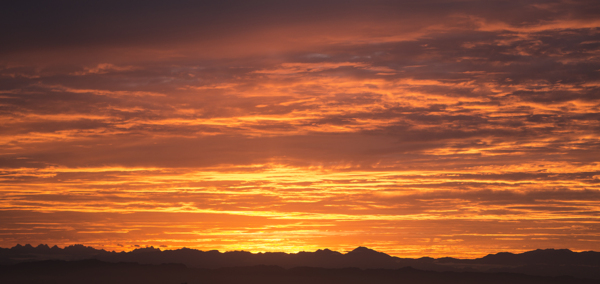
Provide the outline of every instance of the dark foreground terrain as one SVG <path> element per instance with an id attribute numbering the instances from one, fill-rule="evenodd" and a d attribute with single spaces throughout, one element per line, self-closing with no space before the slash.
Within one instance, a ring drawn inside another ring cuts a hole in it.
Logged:
<path id="1" fill-rule="evenodd" d="M 263 266 L 237 267 L 213 269 L 189 268 L 181 264 L 146 265 L 134 263 L 112 263 L 95 260 L 67 261 L 56 260 L 49 260 L 0 266 L 0 282 L 4 284 L 19 283 L 27 284 L 31 283 L 58 284 L 81 283 L 109 283 L 113 284 L 148 283 L 220 283 L 224 284 L 233 283 L 255 284 L 284 283 L 308 283 L 312 284 L 325 283 L 329 284 L 342 283 L 376 283 L 380 284 L 391 283 L 429 284 L 446 283 L 506 283 L 511 284 L 562 283 L 566 284 L 591 283 L 598 284 L 599 280 L 581 279 L 568 276 L 557 277 L 535 276 L 513 273 L 450 272 L 440 272 L 419 270 L 411 268 L 389 269 L 375 269 L 341 268 L 337 269 L 302 267 L 286 269 L 276 266 Z"/>

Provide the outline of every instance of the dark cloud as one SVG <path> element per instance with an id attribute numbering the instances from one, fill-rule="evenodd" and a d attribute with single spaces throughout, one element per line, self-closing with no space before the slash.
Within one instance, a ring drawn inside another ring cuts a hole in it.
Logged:
<path id="1" fill-rule="evenodd" d="M 380 35 L 386 34 L 387 30 L 375 25 L 388 21 L 399 22 L 410 30 L 418 30 L 429 25 L 444 24 L 452 28 L 473 29 L 481 23 L 468 17 L 476 17 L 491 22 L 504 22 L 517 27 L 525 27 L 560 19 L 594 20 L 600 8 L 592 1 L 529 1 L 526 5 L 509 1 L 458 1 L 432 0 L 428 1 L 372 1 L 368 3 L 361 1 L 263 1 L 257 2 L 237 1 L 90 1 L 83 3 L 76 1 L 20 1 L 7 4 L 0 15 L 3 39 L 3 52 L 62 48 L 72 46 L 84 47 L 141 45 L 186 42 L 199 40 L 203 42 L 244 35 L 277 27 L 293 27 L 305 25 L 308 33 L 322 33 L 317 26 L 325 27 L 327 33 L 338 30 L 345 34 L 354 33 Z M 306 36 L 305 31 L 292 29 L 291 37 Z M 348 29 L 358 23 L 358 30 L 353 32 Z M 316 26 L 306 24 L 315 22 Z M 349 23 L 347 29 L 342 26 Z"/>

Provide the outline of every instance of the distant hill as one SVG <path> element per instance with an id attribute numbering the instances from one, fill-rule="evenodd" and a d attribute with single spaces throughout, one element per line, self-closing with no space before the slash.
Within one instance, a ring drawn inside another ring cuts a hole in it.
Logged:
<path id="1" fill-rule="evenodd" d="M 389 269 L 373 269 L 343 268 L 333 269 L 329 268 L 299 267 L 287 269 L 276 266 L 265 266 L 231 267 L 215 269 L 189 268 L 181 264 L 146 265 L 134 263 L 112 263 L 95 260 L 68 261 L 54 260 L 28 262 L 10 265 L 0 265 L 0 279 L 3 284 L 44 284 L 49 283 L 72 284 L 80 283 L 93 284 L 109 283 L 118 284 L 143 283 L 147 284 L 176 283 L 265 284 L 277 283 L 296 284 L 304 283 L 319 284 L 370 284 L 375 283 L 380 284 L 405 283 L 438 284 L 458 283 L 467 284 L 591 284 L 599 281 L 588 279 L 579 279 L 571 277 L 548 277 L 509 273 L 453 272 L 440 272 L 419 270 L 411 268 Z"/>
<path id="2" fill-rule="evenodd" d="M 109 263 L 127 262 L 132 263 L 158 265 L 165 263 L 177 263 L 192 268 L 214 269 L 231 267 L 264 266 L 277 266 L 287 269 L 298 267 L 312 267 L 337 269 L 353 267 L 363 269 L 396 269 L 410 267 L 417 269 L 442 272 L 483 272 L 492 273 L 505 272 L 544 276 L 571 276 L 583 278 L 600 279 L 600 252 L 575 252 L 565 249 L 554 249 L 538 250 L 517 254 L 504 252 L 474 259 L 441 258 L 437 259 L 425 257 L 416 259 L 395 257 L 364 247 L 359 247 L 347 253 L 342 253 L 326 249 L 313 252 L 301 252 L 292 254 L 273 252 L 255 254 L 243 251 L 223 252 L 215 251 L 203 251 L 186 248 L 163 251 L 154 247 L 141 248 L 128 252 L 111 252 L 81 245 L 75 245 L 62 248 L 39 245 L 35 247 L 28 245 L 18 245 L 12 248 L 0 248 L 0 264 L 14 264 L 33 261 L 54 260 L 76 261 L 78 260 L 93 259 Z"/>

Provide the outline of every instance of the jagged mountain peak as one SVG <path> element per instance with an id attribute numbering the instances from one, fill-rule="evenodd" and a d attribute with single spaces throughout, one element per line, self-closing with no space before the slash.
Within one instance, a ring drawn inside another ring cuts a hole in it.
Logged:
<path id="1" fill-rule="evenodd" d="M 330 250 L 331 249 L 326 248 L 324 249 L 319 249 L 316 251 L 314 252 L 321 255 L 325 255 L 336 254 L 336 255 L 340 254 L 339 252 Z"/>
<path id="2" fill-rule="evenodd" d="M 149 246 L 151 247 L 137 248 L 131 252 L 135 253 L 150 252 L 158 252 L 162 251 L 158 248 L 154 248 L 153 246 Z"/>
<path id="3" fill-rule="evenodd" d="M 376 253 L 377 254 L 384 254 L 382 253 L 369 248 L 361 246 L 360 246 L 349 252 L 347 253 L 350 254 L 350 253 L 355 254 L 359 253 L 361 254 L 365 254 L 367 253 L 372 254 Z"/>

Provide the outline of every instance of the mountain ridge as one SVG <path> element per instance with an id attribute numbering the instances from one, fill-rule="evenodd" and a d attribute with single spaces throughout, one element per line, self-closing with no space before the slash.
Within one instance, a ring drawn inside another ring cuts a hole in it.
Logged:
<path id="1" fill-rule="evenodd" d="M 211 269 L 264 265 L 275 265 L 287 269 L 298 267 L 316 267 L 334 269 L 353 267 L 364 269 L 396 269 L 408 267 L 430 271 L 479 272 L 517 272 L 531 275 L 552 276 L 564 275 L 587 278 L 600 279 L 600 252 L 589 251 L 577 253 L 567 249 L 539 249 L 522 253 L 501 252 L 474 259 L 463 259 L 447 257 L 437 259 L 428 257 L 416 258 L 401 258 L 361 246 L 351 251 L 343 253 L 327 249 L 320 249 L 313 252 L 284 253 L 278 252 L 253 253 L 245 251 L 236 251 L 220 252 L 216 250 L 203 251 L 189 248 L 183 248 L 172 250 L 164 250 L 152 247 L 137 248 L 129 252 L 108 251 L 78 244 L 62 248 L 41 244 L 35 247 L 27 243 L 26 245 L 17 245 L 11 248 L 0 248 L 0 264 L 13 264 L 25 262 L 48 260 L 59 260 L 74 261 L 90 259 L 113 263 L 124 262 L 158 265 L 165 263 L 180 263 L 189 267 Z"/>

